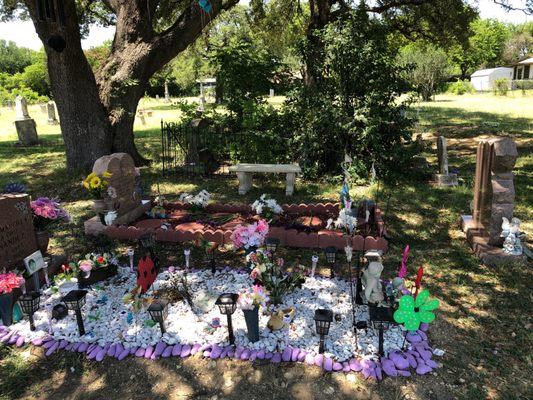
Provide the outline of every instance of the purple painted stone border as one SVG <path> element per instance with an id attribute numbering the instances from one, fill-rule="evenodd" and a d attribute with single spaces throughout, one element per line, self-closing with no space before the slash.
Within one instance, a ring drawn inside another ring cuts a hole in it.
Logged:
<path id="1" fill-rule="evenodd" d="M 406 339 L 411 345 L 412 349 L 404 351 L 395 351 L 377 361 L 353 358 L 341 363 L 321 354 L 314 355 L 298 348 L 286 347 L 284 351 L 271 353 L 264 350 L 255 350 L 246 348 L 242 346 L 227 346 L 223 347 L 216 343 L 210 344 L 179 344 L 170 345 L 162 341 L 158 342 L 156 346 L 125 348 L 122 343 L 108 343 L 104 346 L 82 342 L 69 342 L 65 340 L 56 340 L 49 336 L 33 339 L 30 343 L 35 346 L 42 346 L 45 350 L 45 355 L 49 356 L 60 350 L 74 352 L 85 353 L 88 359 L 100 362 L 106 357 L 111 357 L 120 361 L 131 355 L 153 360 L 171 357 L 186 358 L 197 354 L 210 359 L 222 359 L 227 358 L 253 362 L 257 360 L 267 360 L 275 364 L 294 362 L 304 363 L 310 366 L 314 365 L 321 368 L 327 372 L 360 372 L 366 379 L 371 378 L 381 381 L 384 375 L 395 377 L 401 376 L 408 377 L 412 375 L 412 371 L 419 375 L 424 375 L 440 367 L 432 358 L 433 354 L 427 337 L 428 324 L 421 324 L 420 329 L 415 332 L 408 333 Z M 30 342 L 7 327 L 0 325 L 0 344 L 22 347 Z M 246 273 L 245 269 L 236 271 Z"/>

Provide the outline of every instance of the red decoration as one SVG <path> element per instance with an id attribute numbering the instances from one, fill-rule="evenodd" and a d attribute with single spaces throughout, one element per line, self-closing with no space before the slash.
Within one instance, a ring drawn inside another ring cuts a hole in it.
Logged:
<path id="1" fill-rule="evenodd" d="M 157 275 L 155 264 L 150 255 L 146 255 L 139 260 L 137 271 L 137 283 L 141 288 L 141 293 L 146 293 L 155 280 Z"/>
<path id="2" fill-rule="evenodd" d="M 421 285 L 421 281 L 423 276 L 423 268 L 424 267 L 420 266 L 417 273 L 417 277 L 415 283 L 416 290 L 415 292 L 415 297 L 414 295 L 415 299 L 417 295 Z"/>

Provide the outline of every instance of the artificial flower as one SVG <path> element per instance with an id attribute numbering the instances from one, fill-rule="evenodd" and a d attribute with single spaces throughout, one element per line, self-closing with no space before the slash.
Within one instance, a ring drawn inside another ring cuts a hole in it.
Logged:
<path id="1" fill-rule="evenodd" d="M 400 298 L 399 303 L 399 308 L 395 312 L 393 316 L 395 321 L 400 324 L 403 324 L 406 329 L 410 331 L 416 331 L 419 327 L 421 323 L 430 323 L 435 319 L 435 315 L 431 311 L 435 310 L 439 305 L 439 301 L 436 299 L 429 299 L 430 294 L 428 290 L 424 288 L 418 295 L 415 300 L 411 295 L 405 295 Z"/>
<path id="2" fill-rule="evenodd" d="M 0 274 L 0 294 L 10 293 L 16 288 L 20 287 L 24 282 L 24 278 L 16 273 L 10 272 L 11 273 Z"/>

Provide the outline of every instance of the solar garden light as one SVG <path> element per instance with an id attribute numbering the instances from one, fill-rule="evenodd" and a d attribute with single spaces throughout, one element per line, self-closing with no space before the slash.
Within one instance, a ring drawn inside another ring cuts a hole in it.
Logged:
<path id="1" fill-rule="evenodd" d="M 320 258 L 316 255 L 313 255 L 311 259 L 312 261 L 312 265 L 310 277 L 314 277 L 318 260 Z"/>
<path id="2" fill-rule="evenodd" d="M 189 248 L 185 248 L 187 249 L 184 249 L 185 262 L 185 266 L 186 272 L 188 272 L 190 267 L 190 255 L 191 251 Z"/>
<path id="3" fill-rule="evenodd" d="M 333 278 L 334 276 L 334 269 L 336 261 L 337 248 L 332 246 L 328 247 L 324 249 L 326 260 L 330 267 L 330 277 Z"/>
<path id="4" fill-rule="evenodd" d="M 276 252 L 280 243 L 280 239 L 278 238 L 268 237 L 265 241 L 266 248 L 270 255 L 270 258 L 273 259 L 274 255 Z"/>
<path id="5" fill-rule="evenodd" d="M 61 300 L 66 305 L 67 309 L 75 311 L 78 327 L 79 335 L 81 336 L 85 335 L 85 331 L 82 317 L 81 310 L 86 301 L 86 296 L 88 292 L 85 290 L 72 290 L 65 295 Z"/>
<path id="6" fill-rule="evenodd" d="M 129 248 L 127 251 L 127 254 L 129 258 L 130 268 L 131 272 L 134 272 L 134 255 L 135 253 L 133 248 Z"/>
<path id="7" fill-rule="evenodd" d="M 227 315 L 228 330 L 229 340 L 230 344 L 233 345 L 235 341 L 232 324 L 232 319 L 231 315 L 235 312 L 238 297 L 238 294 L 232 293 L 224 293 L 219 296 L 215 303 L 219 307 L 221 314 Z"/>
<path id="8" fill-rule="evenodd" d="M 163 300 L 158 300 L 160 299 L 152 301 L 148 308 L 148 311 L 151 317 L 151 319 L 159 324 L 162 335 L 166 332 L 164 324 L 164 320 L 165 320 L 168 314 L 168 310 L 167 306 L 169 301 Z"/>
<path id="9" fill-rule="evenodd" d="M 325 336 L 329 334 L 330 325 L 333 320 L 333 313 L 331 310 L 323 309 L 316 309 L 315 312 L 314 317 L 317 334 L 320 335 L 319 353 L 321 354 L 324 353 L 324 340 Z"/>
<path id="10" fill-rule="evenodd" d="M 39 309 L 40 299 L 40 293 L 35 291 L 27 294 L 22 295 L 18 300 L 23 313 L 28 315 L 29 320 L 30 324 L 30 328 L 33 332 L 35 329 L 33 314 Z"/>
<path id="11" fill-rule="evenodd" d="M 372 325 L 373 329 L 378 330 L 379 334 L 379 345 L 378 352 L 380 356 L 384 356 L 384 347 L 383 349 L 384 341 L 384 331 L 388 330 L 393 321 L 392 314 L 392 309 L 388 307 L 369 306 L 370 321 Z"/>
<path id="12" fill-rule="evenodd" d="M 215 254 L 215 249 L 213 248 L 206 248 L 205 251 L 205 257 L 206 263 L 210 265 L 211 267 L 211 271 L 214 275 L 216 271 Z"/>

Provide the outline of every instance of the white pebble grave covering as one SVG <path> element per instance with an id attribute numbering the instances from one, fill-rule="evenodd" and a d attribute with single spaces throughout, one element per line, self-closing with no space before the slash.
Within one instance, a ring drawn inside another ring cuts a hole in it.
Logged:
<path id="1" fill-rule="evenodd" d="M 45 345 L 47 356 L 60 349 L 87 352 L 88 358 L 100 361 L 106 356 L 112 356 L 121 360 L 130 354 L 138 357 L 153 358 L 176 356 L 185 357 L 200 352 L 203 356 L 215 359 L 228 357 L 252 360 L 269 360 L 274 363 L 296 361 L 319 366 L 328 371 L 360 371 L 367 377 L 381 379 L 381 370 L 392 376 L 408 376 L 410 367 L 423 375 L 439 365 L 433 361 L 426 334 L 427 326 L 414 333 L 409 333 L 405 342 L 405 330 L 396 324 L 384 333 L 384 349 L 388 357 L 378 358 L 378 332 L 371 328 L 360 330 L 354 336 L 350 287 L 348 281 L 318 277 L 307 277 L 301 288 L 284 296 L 283 301 L 276 309 L 272 306 L 259 312 L 260 340 L 252 344 L 248 339 L 244 314 L 238 308 L 232 317 L 236 346 L 229 346 L 226 317 L 220 313 L 215 301 L 220 293 L 238 293 L 253 286 L 253 282 L 246 272 L 227 267 L 213 275 L 210 270 L 192 270 L 187 273 L 187 280 L 194 305 L 194 311 L 185 300 L 170 304 L 165 322 L 166 333 L 162 335 L 158 324 L 151 327 L 146 324 L 151 315 L 144 309 L 136 313 L 131 311 L 131 305 L 123 304 L 123 296 L 136 285 L 136 276 L 127 268 L 120 268 L 117 276 L 89 287 L 83 314 L 86 335 L 80 337 L 74 313 L 58 321 L 50 321 L 52 307 L 60 302 L 61 294 L 47 289 L 41 299 L 41 307 L 34 315 L 36 330 L 31 332 L 27 317 L 7 328 L 0 325 L 0 342 L 20 346 L 30 341 L 36 345 Z M 314 313 L 317 308 L 331 309 L 336 315 L 325 341 L 325 354 L 318 354 L 319 338 L 315 330 Z M 272 310 L 294 306 L 295 316 L 289 327 L 271 332 L 267 325 Z M 167 271 L 160 272 L 153 286 L 154 290 L 165 287 L 173 275 L 183 275 L 185 271 L 176 269 L 171 273 Z M 368 320 L 368 306 L 361 305 L 356 308 L 355 321 Z M 220 327 L 213 328 L 214 318 L 220 318 Z M 401 351 L 404 342 L 406 351 Z"/>

